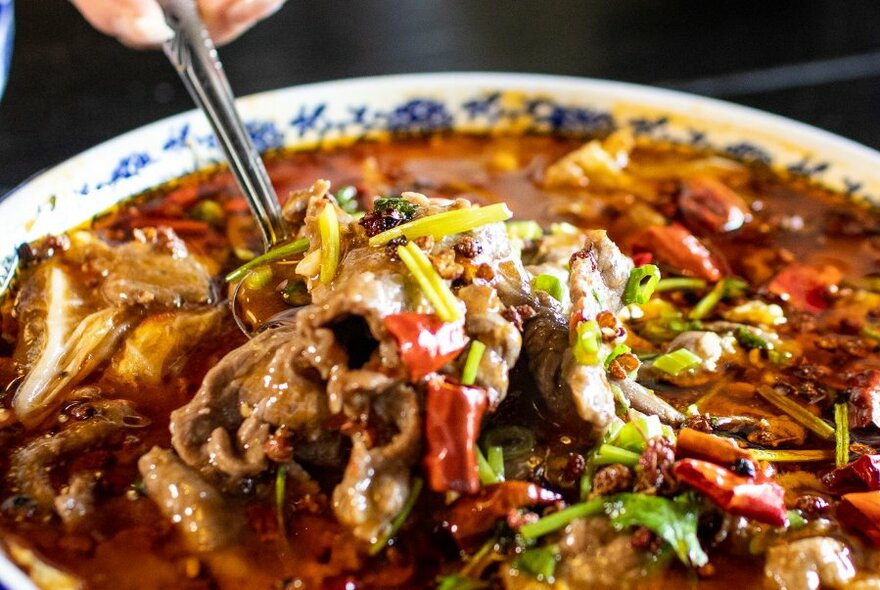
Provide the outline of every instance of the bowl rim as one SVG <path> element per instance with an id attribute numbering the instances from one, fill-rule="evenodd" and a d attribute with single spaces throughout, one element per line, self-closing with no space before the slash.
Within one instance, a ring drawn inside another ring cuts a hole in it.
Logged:
<path id="1" fill-rule="evenodd" d="M 296 85 L 265 91 L 239 98 L 237 102 L 242 111 L 249 112 L 268 99 L 316 93 L 331 94 L 335 91 L 350 93 L 366 90 L 392 95 L 409 96 L 416 92 L 441 91 L 445 88 L 460 86 L 473 88 L 532 92 L 537 95 L 560 96 L 597 95 L 649 106 L 659 112 L 684 113 L 691 109 L 697 109 L 701 120 L 709 122 L 720 120 L 742 125 L 747 129 L 764 129 L 767 137 L 783 138 L 792 145 L 817 148 L 820 154 L 833 154 L 836 160 L 855 157 L 880 168 L 880 151 L 820 128 L 779 115 L 721 100 L 673 90 L 632 83 L 592 78 L 541 74 L 471 71 L 452 71 L 439 73 L 419 73 L 358 77 Z M 42 183 L 56 176 L 60 179 L 64 170 L 99 157 L 113 147 L 121 147 L 136 141 L 141 136 L 193 121 L 201 116 L 198 110 L 192 109 L 147 124 L 104 141 L 78 154 L 34 174 L 0 197 L 0 206 L 25 197 Z M 0 546 L 0 589 L 4 584 L 11 590 L 35 590 L 35 586 L 28 576 L 11 561 Z"/>
<path id="2" fill-rule="evenodd" d="M 856 153 L 863 157 L 875 159 L 880 165 L 880 149 L 876 149 L 828 130 L 781 115 L 729 101 L 676 90 L 636 83 L 597 78 L 547 74 L 488 71 L 449 71 L 382 75 L 344 78 L 283 87 L 245 95 L 235 100 L 240 110 L 245 111 L 249 105 L 280 95 L 339 89 L 357 90 L 367 86 L 380 85 L 385 92 L 411 92 L 415 83 L 423 84 L 427 87 L 441 88 L 450 84 L 461 85 L 464 81 L 469 85 L 504 90 L 515 90 L 533 87 L 536 93 L 551 95 L 561 92 L 606 94 L 624 100 L 636 98 L 654 107 L 660 112 L 677 110 L 689 102 L 701 105 L 705 110 L 700 116 L 708 121 L 734 117 L 753 123 L 765 122 L 773 126 L 767 133 L 771 136 L 791 135 L 786 140 L 795 145 L 819 145 Z M 105 140 L 81 152 L 33 173 L 19 184 L 0 196 L 0 203 L 71 163 L 92 157 L 110 146 L 127 143 L 148 131 L 167 128 L 200 117 L 200 111 L 194 108 L 143 125 Z"/>

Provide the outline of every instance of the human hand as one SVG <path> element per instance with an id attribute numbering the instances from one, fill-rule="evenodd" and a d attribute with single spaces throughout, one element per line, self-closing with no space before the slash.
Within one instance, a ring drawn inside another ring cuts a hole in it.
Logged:
<path id="1" fill-rule="evenodd" d="M 115 37 L 128 46 L 140 48 L 155 47 L 170 38 L 173 33 L 166 23 L 161 9 L 156 0 L 70 0 L 93 26 L 105 34 Z M 232 40 L 260 20 L 272 14 L 282 6 L 285 0 L 198 0 L 199 11 L 209 30 L 215 43 L 222 44 Z"/>

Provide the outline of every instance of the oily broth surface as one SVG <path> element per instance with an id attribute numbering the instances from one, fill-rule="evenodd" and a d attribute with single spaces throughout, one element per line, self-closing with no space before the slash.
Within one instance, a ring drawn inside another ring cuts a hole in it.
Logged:
<path id="1" fill-rule="evenodd" d="M 137 458 L 154 445 L 169 447 L 168 413 L 191 398 L 208 368 L 243 340 L 227 314 L 223 337 L 199 350 L 181 380 L 149 391 L 102 383 L 100 375 L 90 383 L 118 398 L 134 400 L 137 408 L 152 420 L 151 425 L 105 449 L 94 450 L 69 459 L 52 472 L 60 486 L 69 471 L 88 469 L 101 470 L 96 527 L 88 531 L 66 531 L 56 518 L 43 521 L 12 518 L 7 511 L 0 512 L 0 536 L 34 549 L 49 562 L 85 580 L 87 588 L 269 588 L 281 581 L 305 576 L 311 571 L 326 571 L 349 561 L 331 515 L 309 514 L 291 522 L 290 540 L 283 542 L 274 523 L 275 509 L 270 503 L 246 499 L 257 496 L 271 497 L 272 476 L 256 478 L 248 484 L 264 493 L 237 496 L 251 523 L 238 548 L 197 557 L 189 553 L 149 499 L 137 492 Z M 433 195 L 462 196 L 484 202 L 506 201 L 519 219 L 533 219 L 543 224 L 563 220 L 590 227 L 607 227 L 613 239 L 624 243 L 629 228 L 625 210 L 632 204 L 625 195 L 590 195 L 588 191 L 546 191 L 534 181 L 543 168 L 583 143 L 579 140 L 542 137 L 437 137 L 386 143 L 368 143 L 335 150 L 277 155 L 267 166 L 280 196 L 309 185 L 317 178 L 328 178 L 335 187 L 363 183 L 367 160 L 398 189 L 424 191 Z M 740 263 L 758 248 L 775 247 L 788 250 L 804 263 L 835 262 L 852 281 L 877 269 L 873 243 L 848 237 L 845 231 L 829 234 L 829 227 L 845 223 L 848 210 L 854 216 L 867 214 L 847 207 L 842 198 L 796 181 L 783 180 L 762 169 L 752 169 L 744 191 L 758 219 L 767 219 L 767 229 L 750 235 L 714 236 L 706 240 L 712 249 L 722 253 L 735 274 L 744 271 Z M 429 584 L 444 561 L 457 558 L 452 543 L 417 534 L 429 527 L 410 524 L 392 561 L 368 561 L 361 579 L 369 584 L 420 586 Z M 241 216 L 242 231 L 253 248 L 259 246 L 229 175 L 224 172 L 182 180 L 176 188 L 197 186 L 198 198 L 216 200 Z M 760 561 L 711 553 L 716 575 L 699 583 L 702 588 L 757 587 L 762 574 Z M 193 250 L 215 257 L 224 272 L 237 265 L 223 235 L 183 235 Z M 124 239 L 137 210 L 123 206 L 95 222 L 95 228 L 108 239 Z M 10 452 L 41 432 L 27 433 L 15 426 L 0 429 L 0 473 L 8 473 Z M 508 413 L 537 431 L 540 440 L 551 446 L 560 445 L 558 432 L 542 422 L 531 407 L 499 414 L 498 422 Z M 638 148 L 632 160 L 640 164 L 684 162 L 700 156 L 689 152 Z M 0 355 L 0 386 L 2 407 L 9 407 L 17 378 L 8 359 Z M 645 587 L 677 587 L 695 579 L 675 565 L 663 579 L 646 582 Z M 683 393 L 671 388 L 658 392 L 681 410 L 702 391 Z M 413 516 L 416 522 L 440 507 L 422 498 Z M 148 209 L 166 196 L 160 190 L 137 200 L 139 209 Z M 780 217 L 803 229 L 796 232 L 778 232 Z M 7 477 L 0 480 L 0 497 L 11 496 Z M 529 381 L 513 382 L 512 390 L 530 388 Z M 761 377 L 758 371 L 739 376 L 743 381 Z M 671 215 L 669 203 L 660 203 L 657 210 Z"/>

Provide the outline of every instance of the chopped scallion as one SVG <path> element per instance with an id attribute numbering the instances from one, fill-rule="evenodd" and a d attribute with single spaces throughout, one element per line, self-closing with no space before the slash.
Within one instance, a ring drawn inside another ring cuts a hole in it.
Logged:
<path id="1" fill-rule="evenodd" d="M 622 464 L 629 467 L 635 467 L 638 463 L 641 454 L 626 449 L 608 444 L 602 444 L 594 456 L 593 461 L 595 465 Z"/>
<path id="2" fill-rule="evenodd" d="M 487 462 L 495 474 L 498 481 L 504 481 L 505 477 L 505 467 L 502 447 L 498 446 L 492 446 L 487 449 Z"/>
<path id="3" fill-rule="evenodd" d="M 521 426 L 511 425 L 503 425 L 495 428 L 487 433 L 483 438 L 484 445 L 488 447 L 496 446 L 501 447 L 506 457 L 511 460 L 520 458 L 526 456 L 534 450 L 535 444 L 535 437 L 532 431 Z"/>
<path id="4" fill-rule="evenodd" d="M 703 359 L 686 348 L 680 348 L 676 350 L 658 357 L 653 362 L 653 366 L 657 369 L 674 376 L 678 375 L 683 371 L 691 368 L 701 363 Z"/>
<path id="5" fill-rule="evenodd" d="M 359 204 L 358 205 L 357 196 L 358 192 L 356 187 L 352 185 L 347 185 L 340 188 L 334 195 L 338 205 L 342 210 L 349 214 L 354 214 L 357 212 Z"/>
<path id="6" fill-rule="evenodd" d="M 624 354 L 630 353 L 631 349 L 628 345 L 624 344 L 619 344 L 613 349 L 604 362 L 604 366 L 607 371 L 612 361 L 616 358 Z"/>
<path id="7" fill-rule="evenodd" d="M 477 340 L 472 340 L 461 376 L 461 383 L 464 385 L 472 385 L 475 383 L 482 357 L 485 351 L 486 347 L 483 343 Z"/>
<path id="8" fill-rule="evenodd" d="M 559 547 L 555 545 L 533 548 L 525 551 L 515 558 L 511 564 L 513 568 L 526 572 L 532 575 L 539 581 L 548 581 L 552 579 L 554 575 L 559 555 Z"/>
<path id="9" fill-rule="evenodd" d="M 788 523 L 789 521 L 788 527 L 793 530 L 799 529 L 806 525 L 806 521 L 800 513 L 795 510 L 788 510 L 787 513 Z"/>
<path id="10" fill-rule="evenodd" d="M 757 392 L 766 400 L 787 414 L 796 421 L 822 438 L 830 440 L 834 437 L 834 428 L 823 420 L 796 402 L 776 392 L 773 388 L 766 385 L 762 385 L 757 388 Z"/>
<path id="11" fill-rule="evenodd" d="M 403 506 L 400 511 L 393 519 L 388 530 L 377 538 L 371 545 L 368 551 L 370 555 L 377 555 L 386 546 L 388 542 L 399 530 L 403 525 L 414 507 L 423 487 L 423 481 L 420 477 L 415 477 L 412 482 L 411 490 Z"/>
<path id="12" fill-rule="evenodd" d="M 732 277 L 727 277 L 718 282 L 709 293 L 702 298 L 694 307 L 688 315 L 689 319 L 696 320 L 700 320 L 707 316 L 711 311 L 723 298 L 728 297 L 738 296 L 742 294 L 747 290 L 748 286 L 743 280 Z"/>
<path id="13" fill-rule="evenodd" d="M 248 271 L 253 268 L 288 256 L 304 252 L 309 248 L 309 240 L 303 237 L 302 239 L 275 247 L 264 254 L 253 259 L 227 274 L 225 278 L 226 282 L 234 282 L 243 278 Z"/>
<path id="14" fill-rule="evenodd" d="M 512 217 L 512 213 L 505 203 L 498 203 L 483 207 L 458 209 L 446 211 L 433 215 L 422 217 L 387 230 L 372 237 L 369 241 L 369 246 L 383 246 L 395 238 L 403 236 L 410 240 L 429 235 L 438 238 L 465 232 L 492 223 L 505 221 Z"/>
<path id="15" fill-rule="evenodd" d="M 829 461 L 835 459 L 835 452 L 831 449 L 784 450 L 750 449 L 753 458 L 760 461 L 779 462 L 814 462 Z"/>
<path id="16" fill-rule="evenodd" d="M 595 320 L 588 320 L 580 323 L 576 329 L 576 336 L 572 351 L 577 363 L 583 365 L 595 365 L 598 361 L 598 355 L 601 343 L 601 333 L 598 324 Z"/>
<path id="17" fill-rule="evenodd" d="M 341 247 L 339 225 L 335 207 L 329 201 L 318 216 L 319 231 L 321 239 L 321 259 L 319 279 L 321 283 L 328 284 L 332 281 L 336 274 L 339 261 Z"/>
<path id="18" fill-rule="evenodd" d="M 405 246 L 398 246 L 397 251 L 399 258 L 409 270 L 416 280 L 427 298 L 435 308 L 435 312 L 440 319 L 446 322 L 458 321 L 462 315 L 456 298 L 442 278 L 438 274 L 425 254 L 411 241 Z"/>
<path id="19" fill-rule="evenodd" d="M 437 578 L 437 590 L 484 590 L 490 587 L 489 582 L 458 574 L 451 574 Z"/>
<path id="20" fill-rule="evenodd" d="M 748 328 L 744 326 L 737 326 L 734 331 L 734 336 L 740 345 L 747 350 L 758 349 L 765 350 L 769 350 L 772 348 L 769 342 L 765 340 Z"/>
<path id="21" fill-rule="evenodd" d="M 542 291 L 547 293 L 555 299 L 561 302 L 564 297 L 564 292 L 562 283 L 559 278 L 551 274 L 539 274 L 534 280 L 532 286 L 537 291 Z"/>
<path id="22" fill-rule="evenodd" d="M 268 265 L 262 265 L 250 270 L 244 280 L 244 284 L 248 289 L 255 290 L 261 289 L 267 286 L 271 280 L 273 276 L 272 268 Z"/>
<path id="23" fill-rule="evenodd" d="M 537 240 L 543 238 L 543 229 L 537 222 L 529 220 L 530 221 L 511 221 L 506 223 L 507 234 L 510 239 L 533 240 Z"/>
<path id="24" fill-rule="evenodd" d="M 276 517 L 279 530 L 284 534 L 285 529 L 284 516 L 284 504 L 286 496 L 287 465 L 281 464 L 276 471 L 275 490 Z"/>
<path id="25" fill-rule="evenodd" d="M 490 485 L 504 481 L 499 476 L 492 468 L 479 446 L 475 446 L 475 453 L 477 461 L 479 480 L 482 485 Z"/>
<path id="26" fill-rule="evenodd" d="M 647 264 L 642 266 L 634 268 L 631 272 L 623 294 L 623 302 L 625 305 L 634 304 L 644 304 L 648 302 L 655 289 L 656 285 L 660 280 L 660 272 L 657 266 L 651 264 Z"/>
<path id="27" fill-rule="evenodd" d="M 564 509 L 541 518 L 534 522 L 523 525 L 519 530 L 520 534 L 527 539 L 535 539 L 560 529 L 577 519 L 600 514 L 604 511 L 605 499 L 600 497 L 589 501 L 576 504 Z"/>
<path id="28" fill-rule="evenodd" d="M 680 277 L 661 278 L 655 287 L 655 292 L 693 290 L 699 290 L 703 289 L 707 286 L 707 282 L 703 279 Z"/>
<path id="29" fill-rule="evenodd" d="M 861 330 L 861 334 L 866 337 L 871 339 L 880 341 L 880 329 L 869 325 L 865 325 Z"/>
<path id="30" fill-rule="evenodd" d="M 849 463 L 849 457 L 850 453 L 849 448 L 850 438 L 848 412 L 848 404 L 844 401 L 835 404 L 834 408 L 835 422 L 835 444 L 836 451 L 835 455 L 837 467 L 842 467 Z"/>

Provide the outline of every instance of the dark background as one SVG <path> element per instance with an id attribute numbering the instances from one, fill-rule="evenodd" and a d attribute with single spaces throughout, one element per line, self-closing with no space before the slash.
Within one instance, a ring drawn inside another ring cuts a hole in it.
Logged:
<path id="1" fill-rule="evenodd" d="M 291 0 L 280 12 L 220 52 L 237 95 L 306 82 L 367 75 L 426 71 L 477 70 L 537 72 L 616 79 L 663 86 L 724 98 L 809 122 L 872 146 L 880 148 L 880 0 L 764 0 L 754 1 L 632 0 Z M 0 104 L 0 194 L 37 171 L 122 132 L 192 107 L 190 100 L 160 52 L 134 52 L 92 30 L 66 0 L 16 0 L 17 38 L 8 88 Z"/>

